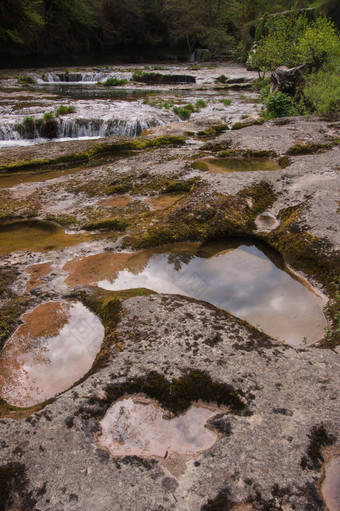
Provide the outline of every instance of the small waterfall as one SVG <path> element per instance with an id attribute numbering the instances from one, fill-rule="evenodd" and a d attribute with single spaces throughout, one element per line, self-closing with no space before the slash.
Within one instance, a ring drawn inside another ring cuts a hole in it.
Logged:
<path id="1" fill-rule="evenodd" d="M 0 127 L 0 140 L 4 141 L 13 140 L 18 140 L 22 139 L 21 135 L 19 133 L 14 127 L 13 125 L 3 125 L 1 126 Z"/>
<path id="2" fill-rule="evenodd" d="M 157 119 L 146 120 L 136 119 L 131 120 L 117 119 L 104 120 L 102 119 L 91 120 L 81 119 L 58 119 L 58 138 L 70 138 L 93 137 L 99 137 L 103 138 L 111 136 L 123 136 L 134 137 L 138 136 L 146 129 L 164 124 L 163 122 Z"/>
<path id="3" fill-rule="evenodd" d="M 70 72 L 68 73 L 48 73 L 38 80 L 39 84 L 47 83 L 92 83 L 103 82 L 109 78 L 130 79 L 132 73 L 121 73 L 99 72 L 86 73 L 76 72 L 74 73 Z"/>
<path id="4" fill-rule="evenodd" d="M 210 58 L 210 51 L 207 49 L 196 49 L 193 53 L 191 59 L 192 62 L 204 62 L 209 60 Z"/>
<path id="5" fill-rule="evenodd" d="M 139 119 L 93 119 L 72 119 L 58 118 L 54 121 L 56 125 L 54 129 L 49 131 L 49 133 L 57 133 L 56 139 L 73 138 L 73 139 L 98 137 L 103 138 L 111 136 L 120 136 L 137 137 L 146 129 L 164 124 L 162 120 L 155 118 L 145 120 Z M 30 140 L 34 140 L 46 138 L 46 127 L 41 122 L 31 130 L 21 125 L 2 125 L 0 128 L 0 141 Z"/>

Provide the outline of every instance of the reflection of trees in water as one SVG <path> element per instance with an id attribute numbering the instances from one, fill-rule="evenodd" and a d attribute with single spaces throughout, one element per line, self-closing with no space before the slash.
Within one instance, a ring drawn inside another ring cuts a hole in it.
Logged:
<path id="1" fill-rule="evenodd" d="M 179 271 L 181 270 L 183 265 L 188 265 L 195 256 L 194 254 L 183 254 L 173 253 L 168 255 L 168 264 L 174 266 L 175 271 Z"/>

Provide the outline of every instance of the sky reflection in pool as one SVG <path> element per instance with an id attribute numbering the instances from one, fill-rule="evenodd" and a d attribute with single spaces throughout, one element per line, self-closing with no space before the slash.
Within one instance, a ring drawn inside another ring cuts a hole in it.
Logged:
<path id="1" fill-rule="evenodd" d="M 139 399 L 135 397 L 124 399 L 113 404 L 100 422 L 102 432 L 98 439 L 100 446 L 109 450 L 112 455 L 117 456 L 133 455 L 138 456 L 156 456 L 164 458 L 173 454 L 182 455 L 191 455 L 209 449 L 218 439 L 216 432 L 204 426 L 208 420 L 217 414 L 220 410 L 197 405 L 193 406 L 183 414 L 170 420 L 163 417 L 164 412 L 155 401 L 148 399 Z"/>
<path id="2" fill-rule="evenodd" d="M 257 246 L 251 245 L 219 242 L 194 248 L 194 244 L 180 244 L 141 252 L 129 258 L 121 269 L 105 279 L 98 282 L 99 286 L 105 289 L 116 290 L 143 287 L 148 288 L 160 293 L 182 294 L 206 301 L 226 310 L 260 328 L 273 337 L 295 346 L 316 341 L 323 336 L 326 323 L 322 310 L 322 299 L 290 274 L 279 268 Z"/>
<path id="3" fill-rule="evenodd" d="M 49 302 L 42 304 L 23 316 L 25 324 L 19 327 L 5 345 L 0 357 L 0 396 L 12 405 L 23 407 L 31 406 L 54 396 L 70 387 L 89 370 L 100 348 L 104 333 L 104 328 L 98 318 L 79 302 L 65 302 Z"/>

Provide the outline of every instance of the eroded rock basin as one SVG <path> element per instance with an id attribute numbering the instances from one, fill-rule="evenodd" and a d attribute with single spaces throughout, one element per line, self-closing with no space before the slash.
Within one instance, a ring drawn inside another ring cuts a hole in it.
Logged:
<path id="1" fill-rule="evenodd" d="M 179 417 L 171 418 L 168 413 L 161 409 L 155 401 L 135 396 L 120 400 L 112 405 L 100 423 L 101 433 L 98 437 L 98 442 L 101 447 L 105 448 L 114 456 L 125 456 L 129 455 L 165 458 L 172 455 L 191 456 L 208 449 L 214 445 L 218 438 L 217 433 L 206 426 L 207 421 L 218 413 L 220 409 L 201 405 L 195 405 Z"/>
<path id="2" fill-rule="evenodd" d="M 16 251 L 28 250 L 37 252 L 41 252 L 63 248 L 81 243 L 93 239 L 99 239 L 103 235 L 94 235 L 87 233 L 78 233 L 72 234 L 66 233 L 62 227 L 52 222 L 34 220 L 30 221 L 19 221 L 9 222 L 0 226 L 0 255 L 6 254 Z"/>
<path id="3" fill-rule="evenodd" d="M 328 511 L 340 511 L 340 456 L 333 458 L 326 464 L 325 469 L 325 478 L 322 485 L 322 492 L 325 503 Z"/>
<path id="4" fill-rule="evenodd" d="M 79 302 L 71 301 L 60 301 L 41 304 L 32 311 L 23 315 L 24 325 L 20 326 L 7 342 L 0 356 L 0 396 L 10 404 L 15 406 L 26 407 L 34 405 L 58 394 L 68 388 L 79 379 L 90 369 L 99 349 L 104 336 L 104 329 L 99 319 Z"/>
<path id="5" fill-rule="evenodd" d="M 281 261 L 265 247 L 256 246 L 240 240 L 218 242 L 202 245 L 191 243 L 176 244 L 143 251 L 136 254 L 102 254 L 67 263 L 65 269 L 69 270 L 69 276 L 66 282 L 70 285 L 83 284 L 96 284 L 100 287 L 110 290 L 119 290 L 143 287 L 162 293 L 180 294 L 207 301 L 218 307 L 229 311 L 238 317 L 244 319 L 273 337 L 295 346 L 315 342 L 323 336 L 326 323 L 322 310 L 322 299 L 309 287 L 286 269 Z"/>

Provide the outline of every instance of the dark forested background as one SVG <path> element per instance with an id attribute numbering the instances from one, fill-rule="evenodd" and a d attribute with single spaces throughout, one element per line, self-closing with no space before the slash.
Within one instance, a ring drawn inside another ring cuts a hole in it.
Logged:
<path id="1" fill-rule="evenodd" d="M 0 53 L 4 66 L 13 56 L 56 56 L 85 55 L 91 53 L 115 54 L 138 47 L 145 49 L 169 48 L 173 47 L 180 48 L 188 55 L 197 47 L 209 48 L 215 54 L 231 55 L 241 61 L 245 56 L 246 52 L 254 37 L 256 25 L 265 12 L 272 13 L 292 9 L 315 7 L 335 21 L 339 26 L 340 10 L 340 0 L 151 0 L 0 0 Z"/>

